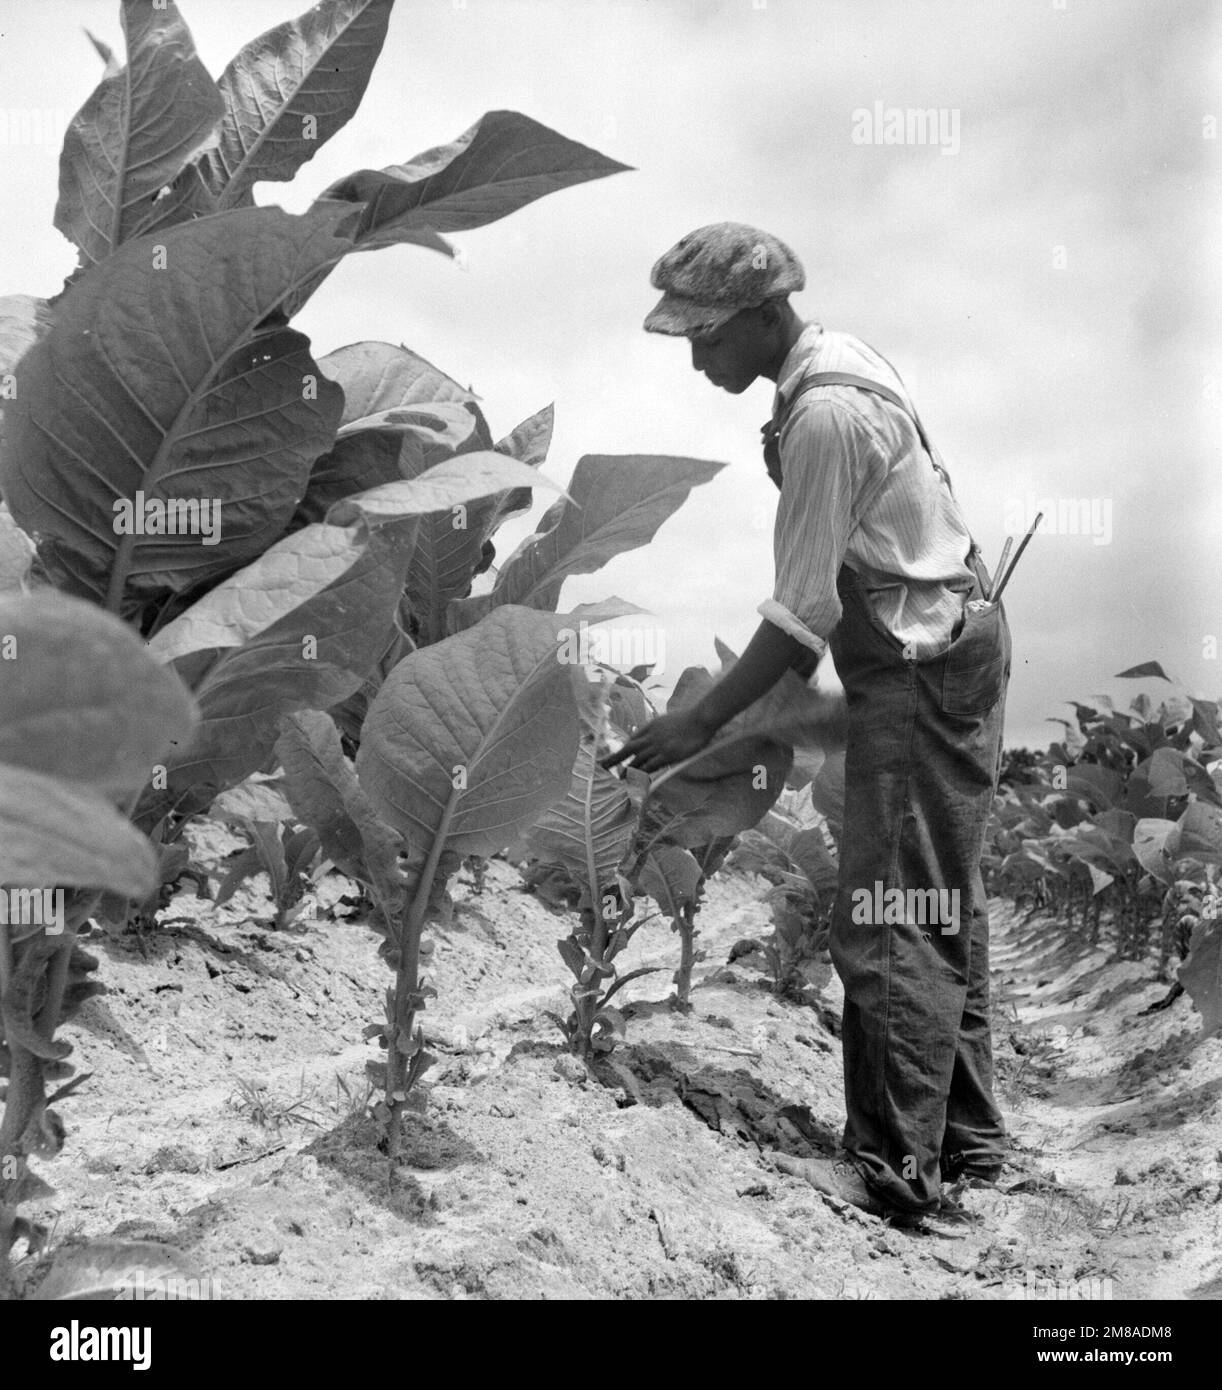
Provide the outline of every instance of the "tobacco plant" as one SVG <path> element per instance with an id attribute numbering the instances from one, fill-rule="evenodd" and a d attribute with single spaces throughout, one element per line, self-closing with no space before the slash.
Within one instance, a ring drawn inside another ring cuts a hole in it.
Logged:
<path id="1" fill-rule="evenodd" d="M 157 666 L 128 627 L 91 605 L 48 592 L 25 594 L 19 590 L 0 595 L 0 945 L 0 1074 L 5 1080 L 3 1117 L 0 1121 L 0 1299 L 17 1294 L 9 1252 L 18 1240 L 35 1254 L 45 1241 L 45 1231 L 16 1213 L 19 1203 L 48 1190 L 28 1167 L 30 1157 L 53 1158 L 62 1148 L 66 1131 L 56 1106 L 86 1079 L 67 1061 L 73 1047 L 55 1036 L 57 1028 L 103 987 L 91 977 L 99 962 L 79 944 L 103 891 L 141 900 L 157 886 L 157 854 L 126 817 L 131 804 L 169 752 L 189 739 L 196 712 L 178 677 Z"/>
<path id="2" fill-rule="evenodd" d="M 600 766 L 597 758 L 605 749 L 606 704 L 600 692 L 592 696 L 588 688 L 582 692 L 585 727 L 564 795 L 536 819 L 521 840 L 517 851 L 563 871 L 578 885 L 577 916 L 570 934 L 556 943 L 562 959 L 575 979 L 569 993 L 574 1007 L 568 1018 L 557 1020 L 571 1051 L 584 1057 L 611 1051 L 625 1033 L 624 1015 L 609 1002 L 626 983 L 651 971 L 644 967 L 619 976 L 614 962 L 647 918 L 635 918 L 632 884 L 618 872 L 631 846 L 637 818 L 633 800 L 622 781 Z"/>
<path id="3" fill-rule="evenodd" d="M 758 873 L 770 883 L 766 898 L 770 905 L 774 931 L 771 939 L 745 938 L 733 945 L 730 961 L 757 950 L 763 954 L 776 994 L 800 1002 L 812 987 L 825 984 L 831 973 L 828 957 L 828 934 L 838 886 L 838 859 L 831 839 L 827 815 L 817 810 L 812 794 L 817 786 L 825 797 L 830 779 L 819 774 L 815 782 L 796 792 L 787 790 L 757 828 L 744 834 L 733 853 L 731 864 L 741 871 Z"/>
<path id="4" fill-rule="evenodd" d="M 252 844 L 235 856 L 217 890 L 215 901 L 218 906 L 227 902 L 244 882 L 260 873 L 266 873 L 275 914 L 271 924 L 276 931 L 288 926 L 307 906 L 305 890 L 317 880 L 313 872 L 319 851 L 319 837 L 313 829 L 254 819 L 245 825 Z"/>
<path id="5" fill-rule="evenodd" d="M 385 939 L 383 952 L 395 970 L 395 985 L 386 992 L 384 1016 L 365 1031 L 387 1051 L 386 1063 L 371 1065 L 370 1076 L 385 1094 L 374 1110 L 386 1127 L 386 1150 L 393 1160 L 400 1152 L 402 1108 L 430 1061 L 418 1017 L 431 990 L 419 973 L 424 925 L 444 910 L 446 884 L 466 856 L 499 851 L 564 790 L 576 751 L 578 730 L 572 668 L 558 659 L 557 617 L 517 606 L 503 606 L 473 629 L 408 655 L 392 670 L 370 706 L 355 767 L 345 758 L 334 723 L 320 712 L 287 718 L 278 748 L 285 762 L 287 793 L 296 810 L 316 828 L 325 853 L 342 869 L 363 880 L 380 906 Z"/>

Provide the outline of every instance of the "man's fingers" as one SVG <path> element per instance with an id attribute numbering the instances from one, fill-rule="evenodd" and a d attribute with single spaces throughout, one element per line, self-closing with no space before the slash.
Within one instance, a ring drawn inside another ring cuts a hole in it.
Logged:
<path id="1" fill-rule="evenodd" d="M 615 766 L 636 754 L 638 750 L 635 739 L 630 739 L 616 752 L 610 754 L 599 760 L 599 765 L 606 770 Z"/>
<path id="2" fill-rule="evenodd" d="M 626 745 L 617 752 L 599 760 L 599 766 L 606 770 L 632 757 L 632 765 L 635 770 L 651 775 L 668 765 L 668 760 L 656 754 L 646 752 Z"/>
<path id="3" fill-rule="evenodd" d="M 644 734 L 638 734 L 628 741 L 616 752 L 607 756 L 600 760 L 600 766 L 607 770 L 630 758 L 635 770 L 651 773 L 666 764 L 652 747 L 652 741 Z"/>
<path id="4" fill-rule="evenodd" d="M 651 775 L 666 764 L 666 758 L 657 750 L 645 743 L 636 753 L 633 759 L 633 765 L 634 769 Z"/>

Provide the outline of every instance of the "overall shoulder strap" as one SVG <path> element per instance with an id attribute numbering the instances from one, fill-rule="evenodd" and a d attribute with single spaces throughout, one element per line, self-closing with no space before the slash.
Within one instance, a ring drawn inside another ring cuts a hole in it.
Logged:
<path id="1" fill-rule="evenodd" d="M 779 437 L 784 420 L 796 400 L 807 391 L 817 386 L 832 385 L 846 385 L 871 392 L 884 398 L 904 412 L 913 422 L 922 445 L 934 468 L 944 481 L 952 497 L 954 493 L 948 472 L 936 457 L 915 407 L 910 406 L 892 389 L 874 380 L 850 373 L 830 371 L 812 374 L 801 381 L 784 406 L 781 419 L 775 418 L 762 427 L 765 459 L 769 475 L 779 489 L 782 484 Z M 970 545 L 967 562 L 975 567 L 979 579 L 980 552 L 976 543 L 969 535 Z M 877 354 L 894 372 L 895 368 L 881 354 Z M 984 591 L 988 592 L 989 582 L 981 580 Z"/>
<path id="2" fill-rule="evenodd" d="M 910 406 L 892 389 L 872 379 L 845 372 L 828 371 L 813 374 L 803 379 L 785 404 L 783 414 L 787 414 L 799 397 L 812 388 L 827 385 L 847 385 L 879 395 L 901 410 L 913 421 L 921 444 L 935 469 L 945 481 L 949 491 L 954 495 L 949 474 L 937 459 L 919 416 L 914 407 Z M 780 487 L 780 470 L 778 441 L 782 422 L 774 420 L 763 428 L 765 452 L 770 474 Z"/>
<path id="3" fill-rule="evenodd" d="M 847 385 L 879 395 L 897 407 L 912 419 L 923 447 L 932 459 L 932 450 L 923 426 L 914 408 L 910 407 L 894 390 L 878 382 L 852 373 L 831 371 L 812 374 L 801 381 L 786 405 L 787 412 L 799 397 L 811 388 L 828 385 Z"/>

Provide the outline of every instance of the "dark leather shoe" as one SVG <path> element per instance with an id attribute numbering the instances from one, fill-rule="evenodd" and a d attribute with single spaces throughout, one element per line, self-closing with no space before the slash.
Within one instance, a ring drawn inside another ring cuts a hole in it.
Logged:
<path id="1" fill-rule="evenodd" d="M 980 1170 L 969 1168 L 962 1170 L 955 1182 L 955 1188 L 962 1187 L 968 1189 L 998 1189 L 1002 1173 L 1002 1168 L 997 1168 Z"/>
<path id="2" fill-rule="evenodd" d="M 771 1156 L 776 1167 L 794 1176 L 803 1178 L 823 1194 L 876 1216 L 884 1217 L 900 1225 L 920 1224 L 927 1213 L 909 1211 L 892 1204 L 873 1191 L 853 1166 L 846 1161 L 821 1158 L 803 1159 L 776 1152 Z"/>

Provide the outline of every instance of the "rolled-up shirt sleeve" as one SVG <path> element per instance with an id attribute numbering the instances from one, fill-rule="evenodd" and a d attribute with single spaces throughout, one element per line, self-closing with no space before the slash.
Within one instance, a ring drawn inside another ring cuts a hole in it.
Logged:
<path id="1" fill-rule="evenodd" d="M 760 615 L 818 654 L 824 652 L 827 638 L 841 618 L 841 607 L 835 582 L 866 491 L 871 493 L 885 474 L 885 461 L 872 429 L 856 410 L 837 399 L 807 395 L 797 402 L 779 437 L 783 479 L 774 531 L 775 585 L 773 596 L 757 608 Z"/>

